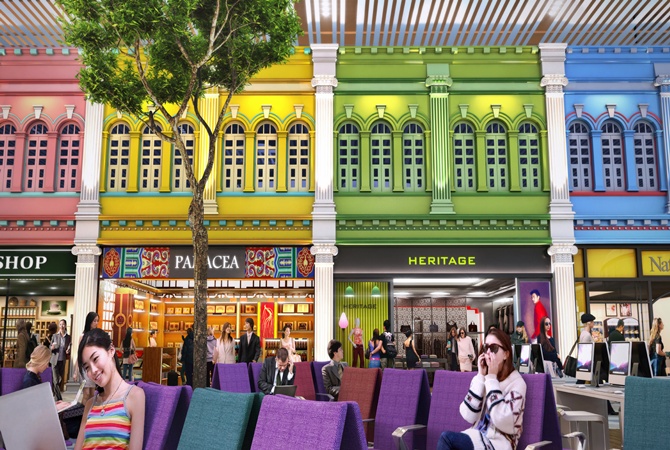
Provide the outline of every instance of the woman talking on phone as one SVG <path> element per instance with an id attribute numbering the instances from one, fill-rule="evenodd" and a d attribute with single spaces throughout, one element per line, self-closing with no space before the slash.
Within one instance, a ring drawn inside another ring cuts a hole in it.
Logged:
<path id="1" fill-rule="evenodd" d="M 460 407 L 461 416 L 474 426 L 462 432 L 443 432 L 437 446 L 437 450 L 483 450 L 487 449 L 504 450 L 515 449 L 522 431 L 523 413 L 525 403 L 526 385 L 522 377 L 513 367 L 511 341 L 507 334 L 498 329 L 492 329 L 485 340 L 484 350 L 477 359 L 478 374 L 472 380 L 468 393 Z"/>

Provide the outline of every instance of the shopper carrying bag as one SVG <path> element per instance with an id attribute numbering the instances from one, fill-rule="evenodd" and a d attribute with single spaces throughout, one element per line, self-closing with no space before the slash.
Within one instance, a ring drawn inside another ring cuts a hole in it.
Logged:
<path id="1" fill-rule="evenodd" d="M 571 355 L 580 340 L 576 340 L 571 349 L 565 361 L 564 366 L 564 370 L 563 370 L 566 375 L 574 378 L 576 375 L 577 359 Z"/>

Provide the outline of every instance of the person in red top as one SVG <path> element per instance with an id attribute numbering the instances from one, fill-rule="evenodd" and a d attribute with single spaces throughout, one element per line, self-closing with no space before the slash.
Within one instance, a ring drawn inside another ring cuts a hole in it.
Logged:
<path id="1" fill-rule="evenodd" d="M 541 301 L 541 297 L 539 292 L 536 288 L 530 292 L 532 302 L 534 303 L 534 329 L 530 340 L 535 341 L 540 332 L 542 325 L 542 319 L 549 316 L 549 315 Z M 552 337 L 553 334 L 550 328 L 547 332 L 547 336 Z"/>

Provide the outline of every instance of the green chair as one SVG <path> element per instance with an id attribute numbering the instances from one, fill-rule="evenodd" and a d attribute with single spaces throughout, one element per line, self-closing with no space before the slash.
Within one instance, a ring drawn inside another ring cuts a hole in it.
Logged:
<path id="1" fill-rule="evenodd" d="M 234 393 L 207 388 L 194 390 L 179 443 L 178 450 L 194 449 L 239 450 L 249 447 L 253 435 L 262 396 L 255 394 Z M 256 411 L 256 417 L 250 418 L 254 410 Z M 245 446 L 245 441 L 249 442 Z"/>
<path id="2" fill-rule="evenodd" d="M 670 429 L 670 380 L 666 378 L 648 378 L 628 376 L 625 384 L 623 448 L 628 449 L 657 449 L 668 448 Z"/>

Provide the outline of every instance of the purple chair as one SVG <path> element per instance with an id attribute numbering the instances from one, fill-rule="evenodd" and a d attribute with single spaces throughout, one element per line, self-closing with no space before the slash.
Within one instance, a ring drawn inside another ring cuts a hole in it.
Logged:
<path id="1" fill-rule="evenodd" d="M 241 393 L 252 393 L 249 370 L 246 363 L 239 363 L 237 364 L 216 364 L 214 368 L 212 380 L 212 387 L 219 390 L 223 391 Z"/>
<path id="2" fill-rule="evenodd" d="M 329 401 L 333 398 L 327 393 L 323 382 L 322 369 L 325 365 L 329 364 L 330 361 L 315 361 L 311 363 L 312 373 L 313 383 L 314 381 L 316 400 L 319 401 Z"/>
<path id="3" fill-rule="evenodd" d="M 258 383 L 263 363 L 258 362 L 254 363 L 249 363 L 249 374 L 252 385 L 252 392 L 260 392 L 260 389 L 258 387 Z"/>
<path id="4" fill-rule="evenodd" d="M 22 389 L 23 378 L 27 370 L 24 368 L 2 368 L 0 371 L 0 395 L 5 395 Z"/>
<path id="5" fill-rule="evenodd" d="M 550 450 L 562 450 L 562 440 L 551 378 L 549 374 L 523 374 L 522 376 L 526 384 L 527 389 L 523 422 L 523 430 L 517 448 L 522 449 L 531 444 L 537 445 L 540 441 L 547 442 L 542 448 Z"/>
<path id="6" fill-rule="evenodd" d="M 363 427 L 361 411 L 357 403 L 352 401 L 353 402 L 344 402 L 347 406 L 347 413 L 342 438 L 340 450 L 367 450 L 367 441 L 364 427 Z"/>
<path id="7" fill-rule="evenodd" d="M 180 439 L 186 418 L 193 392 L 192 387 L 187 385 L 180 386 L 181 390 L 178 402 L 176 407 L 175 412 L 169 432 L 167 441 L 165 446 L 165 450 L 176 450 Z"/>
<path id="8" fill-rule="evenodd" d="M 431 404 L 431 397 L 427 374 L 425 370 L 411 370 L 385 369 L 383 373 L 379 399 L 377 407 L 375 420 L 374 449 L 390 449 L 395 447 L 393 434 L 397 427 L 412 424 L 427 425 L 429 411 Z M 424 433 L 414 433 L 414 436 L 405 436 L 403 440 L 409 449 L 425 448 L 426 441 Z"/>
<path id="9" fill-rule="evenodd" d="M 161 450 L 165 447 L 169 432 L 171 428 L 174 416 L 181 393 L 182 389 L 178 386 L 164 386 L 154 383 L 147 383 L 139 381 L 138 386 L 144 390 L 145 394 L 145 412 L 144 435 L 143 450 Z"/>
<path id="10" fill-rule="evenodd" d="M 314 381 L 313 383 L 312 364 L 309 362 L 297 362 L 294 367 L 294 378 L 293 383 L 297 386 L 296 395 L 302 397 L 307 400 L 316 400 Z"/>
<path id="11" fill-rule="evenodd" d="M 264 397 L 262 403 L 251 448 L 260 450 L 310 449 L 329 450 L 340 450 L 347 415 L 348 405 L 343 402 L 326 402 L 304 401 L 279 395 Z M 293 426 L 286 426 L 281 421 L 280 417 L 288 417 L 293 424 L 301 424 L 297 427 Z"/>

